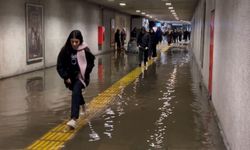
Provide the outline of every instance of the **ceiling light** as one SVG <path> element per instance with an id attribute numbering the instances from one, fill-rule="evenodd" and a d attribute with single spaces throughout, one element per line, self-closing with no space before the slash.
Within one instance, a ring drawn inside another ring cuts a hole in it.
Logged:
<path id="1" fill-rule="evenodd" d="M 172 11 L 172 13 L 176 11 L 174 10 L 170 10 L 171 13 Z"/>
<path id="2" fill-rule="evenodd" d="M 169 2 L 165 3 L 166 6 L 170 6 L 173 5 Z"/>
<path id="3" fill-rule="evenodd" d="M 170 10 L 174 8 L 172 7 L 168 7 L 169 10 L 170 8 Z"/>
<path id="4" fill-rule="evenodd" d="M 142 16 L 143 15 L 147 14 L 145 12 L 141 12 Z"/>
<path id="5" fill-rule="evenodd" d="M 121 3 L 123 2 L 119 3 L 120 6 L 126 6 L 126 3 Z"/>
<path id="6" fill-rule="evenodd" d="M 106 0 L 109 2 L 114 2 L 116 0 Z"/>
<path id="7" fill-rule="evenodd" d="M 136 10 L 137 14 L 138 13 L 142 12 L 140 10 Z"/>

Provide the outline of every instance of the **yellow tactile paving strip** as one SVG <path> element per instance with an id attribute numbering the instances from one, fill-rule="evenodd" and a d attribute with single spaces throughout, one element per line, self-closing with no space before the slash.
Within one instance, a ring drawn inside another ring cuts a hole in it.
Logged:
<path id="1" fill-rule="evenodd" d="M 173 46 L 171 45 L 165 44 L 161 44 L 163 45 L 160 45 L 161 52 L 165 52 Z"/>
<path id="2" fill-rule="evenodd" d="M 49 131 L 39 139 L 26 148 L 26 149 L 31 150 L 36 150 L 40 149 L 53 150 L 61 149 L 65 144 L 67 141 L 74 137 L 74 136 L 78 131 L 80 129 L 91 119 L 102 112 L 108 105 L 109 104 L 113 102 L 115 98 L 121 91 L 124 88 L 131 83 L 142 73 L 142 68 L 138 67 L 115 83 L 110 87 L 96 97 L 92 100 L 90 102 L 88 105 L 87 113 L 79 118 L 77 124 L 77 128 L 73 130 L 71 130 L 67 127 L 66 122 L 67 121 L 63 122 L 55 127 Z M 170 48 L 164 46 L 162 50 L 166 51 Z M 153 61 L 149 61 L 149 65 L 150 65 L 154 62 Z"/>

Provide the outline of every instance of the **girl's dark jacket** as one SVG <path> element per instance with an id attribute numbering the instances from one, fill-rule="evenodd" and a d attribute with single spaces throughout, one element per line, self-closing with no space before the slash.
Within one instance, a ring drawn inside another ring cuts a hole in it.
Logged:
<path id="1" fill-rule="evenodd" d="M 64 79 L 64 84 L 65 82 L 66 87 L 70 88 L 69 85 L 67 85 L 65 81 L 70 78 L 72 82 L 73 81 L 76 79 L 76 74 L 75 74 L 71 71 L 70 70 L 71 64 L 70 51 L 65 49 L 62 49 L 59 54 L 57 60 L 57 71 L 60 76 L 60 77 Z M 84 50 L 85 50 L 85 54 L 87 62 L 87 64 L 86 68 L 84 81 L 87 87 L 90 81 L 90 73 L 91 73 L 94 66 L 95 66 L 94 64 L 95 56 L 91 53 L 89 48 L 87 47 L 85 47 Z"/>

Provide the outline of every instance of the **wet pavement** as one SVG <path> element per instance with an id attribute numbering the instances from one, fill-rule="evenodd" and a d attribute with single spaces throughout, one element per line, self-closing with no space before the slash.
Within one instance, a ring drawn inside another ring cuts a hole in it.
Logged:
<path id="1" fill-rule="evenodd" d="M 154 63 L 137 78 L 134 82 L 123 89 L 120 94 L 116 96 L 115 101 L 101 114 L 93 119 L 79 131 L 74 138 L 67 143 L 63 149 L 70 150 L 86 149 L 91 150 L 142 150 L 146 149 L 173 150 L 224 150 L 225 148 L 218 128 L 216 124 L 212 109 L 209 105 L 207 91 L 202 83 L 198 68 L 190 53 L 179 49 L 175 49 L 171 51 L 159 54 L 159 60 Z M 70 111 L 70 92 L 64 86 L 63 82 L 58 76 L 54 67 L 48 69 L 6 79 L 0 81 L 0 149 L 23 149 L 39 138 L 49 130 L 69 117 Z M 133 54 L 128 55 L 124 54 L 112 53 L 98 56 L 96 60 L 96 65 L 91 75 L 91 82 L 84 95 L 86 102 L 90 102 L 93 98 L 106 89 L 122 77 L 137 67 L 137 55 Z"/>

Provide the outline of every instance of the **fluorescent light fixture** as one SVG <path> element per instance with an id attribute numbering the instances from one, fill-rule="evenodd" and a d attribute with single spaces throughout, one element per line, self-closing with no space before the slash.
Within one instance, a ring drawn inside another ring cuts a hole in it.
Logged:
<path id="1" fill-rule="evenodd" d="M 141 12 L 142 16 L 143 15 L 147 14 L 145 12 Z"/>
<path id="2" fill-rule="evenodd" d="M 174 9 L 174 7 L 168 7 L 168 9 Z"/>
<path id="3" fill-rule="evenodd" d="M 142 12 L 140 10 L 136 10 L 137 14 L 138 13 Z"/>
<path id="4" fill-rule="evenodd" d="M 114 2 L 116 0 L 106 0 L 109 2 Z"/>
<path id="5" fill-rule="evenodd" d="M 154 17 L 150 16 L 148 17 L 152 18 Z"/>
<path id="6" fill-rule="evenodd" d="M 148 14 L 145 16 L 149 17 L 151 15 Z"/>
<path id="7" fill-rule="evenodd" d="M 172 13 L 176 11 L 172 9 L 172 10 L 169 11 L 172 12 Z"/>
<path id="8" fill-rule="evenodd" d="M 165 3 L 166 6 L 170 6 L 173 5 L 169 2 Z"/>
<path id="9" fill-rule="evenodd" d="M 126 3 L 120 2 L 122 3 L 119 3 L 120 6 L 126 6 Z"/>

